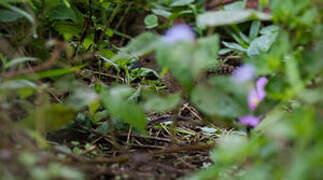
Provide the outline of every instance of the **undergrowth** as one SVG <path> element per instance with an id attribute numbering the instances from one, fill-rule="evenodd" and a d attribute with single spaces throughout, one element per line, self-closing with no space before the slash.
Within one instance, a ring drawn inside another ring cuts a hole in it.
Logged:
<path id="1" fill-rule="evenodd" d="M 321 0 L 262 0 L 258 1 L 154 0 L 1 0 L 0 5 L 0 57 L 1 61 L 0 78 L 0 177 L 6 179 L 217 179 L 321 179 L 323 165 L 322 102 L 322 51 L 323 47 L 322 4 Z"/>

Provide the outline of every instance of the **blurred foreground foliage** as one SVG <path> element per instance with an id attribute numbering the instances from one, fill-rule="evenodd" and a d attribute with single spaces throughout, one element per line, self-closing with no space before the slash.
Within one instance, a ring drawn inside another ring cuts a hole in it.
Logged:
<path id="1" fill-rule="evenodd" d="M 40 134 L 72 125 L 71 120 L 75 121 L 84 129 L 98 128 L 105 133 L 113 133 L 114 128 L 124 128 L 130 126 L 142 133 L 146 132 L 147 121 L 146 112 L 162 112 L 177 109 L 182 99 L 189 99 L 211 122 L 223 119 L 233 124 L 234 128 L 244 131 L 249 129 L 236 122 L 237 118 L 248 114 L 263 115 L 263 119 L 257 127 L 251 130 L 250 137 L 231 135 L 219 138 L 215 149 L 211 153 L 213 164 L 200 172 L 187 178 L 192 179 L 319 179 L 323 177 L 323 135 L 321 130 L 323 126 L 322 97 L 323 88 L 322 77 L 323 70 L 322 51 L 323 47 L 322 4 L 319 0 L 284 0 L 261 1 L 261 7 L 270 6 L 271 15 L 252 10 L 244 10 L 244 1 L 240 1 L 217 12 L 209 12 L 203 9 L 203 0 L 144 1 L 64 0 L 1 0 L 0 5 L 0 57 L 1 61 L 0 88 L 0 121 L 15 121 Z M 248 107 L 247 95 L 254 85 L 253 80 L 238 85 L 233 82 L 231 76 L 203 76 L 208 70 L 219 67 L 223 60 L 219 56 L 228 55 L 241 56 L 243 63 L 255 66 L 257 77 L 265 76 L 270 80 L 266 87 L 267 97 L 253 113 Z M 164 42 L 163 37 L 156 33 L 172 26 L 177 18 L 182 18 L 191 25 L 196 33 L 197 39 L 190 41 L 182 41 L 171 45 Z M 146 32 L 135 30 L 133 35 L 127 34 L 121 30 L 124 14 L 144 12 L 148 9 L 152 11 L 143 21 Z M 170 71 L 183 87 L 183 91 L 173 94 L 160 93 L 163 88 L 160 81 L 151 81 L 146 77 L 150 74 L 161 77 Z M 155 52 L 160 71 L 134 67 L 135 62 L 143 56 Z M 220 32 L 224 32 L 230 37 L 225 39 Z M 125 47 L 122 41 L 129 42 Z"/>

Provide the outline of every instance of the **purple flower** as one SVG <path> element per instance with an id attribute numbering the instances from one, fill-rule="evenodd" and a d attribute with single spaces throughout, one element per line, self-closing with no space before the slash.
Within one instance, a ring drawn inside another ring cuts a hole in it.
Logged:
<path id="1" fill-rule="evenodd" d="M 190 27 L 184 24 L 177 24 L 167 31 L 163 38 L 164 42 L 168 43 L 169 44 L 174 44 L 179 41 L 190 41 L 194 40 L 195 35 L 194 34 Z"/>
<path id="2" fill-rule="evenodd" d="M 260 117 L 256 117 L 252 115 L 247 115 L 239 118 L 239 122 L 245 125 L 251 126 L 254 127 L 258 125 L 261 118 L 261 115 Z"/>
<path id="3" fill-rule="evenodd" d="M 249 92 L 248 99 L 249 108 L 252 110 L 255 110 L 259 103 L 265 98 L 266 94 L 265 89 L 264 89 L 268 81 L 269 80 L 265 77 L 262 77 L 258 79 L 256 83 L 256 87 Z"/>
<path id="4" fill-rule="evenodd" d="M 233 81 L 237 83 L 242 83 L 246 81 L 250 80 L 254 77 L 255 73 L 255 69 L 253 65 L 249 64 L 245 64 L 238 68 L 233 72 Z"/>

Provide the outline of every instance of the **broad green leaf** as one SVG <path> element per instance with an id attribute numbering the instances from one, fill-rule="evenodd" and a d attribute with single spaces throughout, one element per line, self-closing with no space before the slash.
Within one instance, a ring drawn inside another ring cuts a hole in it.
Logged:
<path id="1" fill-rule="evenodd" d="M 238 2 L 231 3 L 225 6 L 224 5 L 224 10 L 230 11 L 235 10 L 243 10 L 245 7 L 245 3 L 242 1 L 236 1 Z"/>
<path id="2" fill-rule="evenodd" d="M 233 10 L 229 11 L 221 11 L 211 12 L 211 11 L 201 14 L 197 17 L 197 25 L 202 28 L 204 28 L 208 26 L 222 26 L 227 25 L 236 24 L 252 20 L 262 20 L 267 21 L 271 20 L 272 16 L 269 14 L 264 13 L 255 11 L 253 10 Z"/>
<path id="3" fill-rule="evenodd" d="M 54 7 L 58 6 L 58 4 L 59 4 L 63 1 L 61 0 L 44 0 L 45 2 L 46 9 L 47 7 L 48 9 L 49 10 Z"/>
<path id="4" fill-rule="evenodd" d="M 265 27 L 260 30 L 260 34 L 264 35 L 273 34 L 277 33 L 279 30 L 279 26 L 275 25 L 269 25 L 271 26 L 267 26 Z"/>
<path id="5" fill-rule="evenodd" d="M 203 112 L 209 115 L 217 115 L 234 118 L 247 114 L 249 112 L 248 108 L 247 99 L 248 86 L 244 84 L 237 84 L 233 83 L 229 77 L 213 77 L 205 84 L 200 84 L 196 86 L 191 94 L 192 103 Z"/>
<path id="6" fill-rule="evenodd" d="M 71 107 L 76 110 L 81 110 L 81 109 L 90 105 L 94 103 L 97 103 L 99 98 L 97 94 L 98 93 L 95 93 L 93 89 L 85 88 L 78 88 L 76 89 L 75 89 L 71 96 L 67 99 L 66 104 L 67 104 Z"/>
<path id="7" fill-rule="evenodd" d="M 303 91 L 304 87 L 303 83 L 301 80 L 301 76 L 299 70 L 298 63 L 295 56 L 290 55 L 286 55 L 284 58 L 285 65 L 285 69 L 288 82 L 290 83 L 291 87 L 294 92 L 292 93 L 298 94 Z"/>
<path id="8" fill-rule="evenodd" d="M 101 94 L 101 98 L 104 106 L 106 107 L 113 117 L 115 117 L 119 118 L 125 122 L 129 124 L 140 131 L 141 132 L 145 134 L 146 132 L 146 117 L 142 109 L 136 104 L 132 101 L 127 100 L 132 94 L 134 92 L 132 88 L 120 86 L 119 87 L 115 87 L 108 91 L 102 91 Z"/>
<path id="9" fill-rule="evenodd" d="M 61 127 L 67 123 L 75 118 L 76 114 L 76 113 L 72 108 L 67 106 L 63 106 L 62 104 L 56 104 L 52 105 L 44 105 L 41 107 L 35 109 L 28 118 L 24 119 L 23 122 L 24 125 L 32 129 L 36 129 L 41 126 L 46 132 L 60 129 Z"/>
<path id="10" fill-rule="evenodd" d="M 54 29 L 60 34 L 64 37 L 65 40 L 69 40 L 73 37 L 79 37 L 82 29 L 83 28 L 79 25 L 71 22 L 65 21 L 58 21 L 53 24 Z"/>
<path id="11" fill-rule="evenodd" d="M 143 108 L 147 111 L 162 112 L 168 111 L 174 109 L 179 103 L 181 99 L 179 95 L 180 94 L 169 94 L 171 95 L 163 96 L 153 95 L 149 95 L 145 98 L 147 98 L 147 101 L 143 104 Z"/>
<path id="12" fill-rule="evenodd" d="M 260 132 L 266 131 L 266 129 L 271 128 L 276 123 L 284 117 L 286 113 L 287 112 L 283 111 L 282 112 L 283 104 L 278 104 L 274 109 L 269 112 L 261 122 L 255 129 L 255 131 L 259 131 Z"/>
<path id="13" fill-rule="evenodd" d="M 210 37 L 201 39 L 196 43 L 189 42 L 185 42 L 177 43 L 173 45 L 165 45 L 157 49 L 156 57 L 159 65 L 163 68 L 169 69 L 176 78 L 178 80 L 181 82 L 186 90 L 190 91 L 193 85 L 193 81 L 199 78 L 200 74 L 213 64 L 217 63 L 218 44 L 218 37 L 219 36 L 215 35 Z"/>
<path id="14" fill-rule="evenodd" d="M 82 24 L 82 20 L 83 21 L 81 12 L 77 11 L 79 10 L 73 6 L 74 7 L 69 8 L 65 5 L 63 4 L 59 4 L 58 6 L 53 8 L 50 12 L 49 15 L 49 19 L 53 21 L 54 20 L 71 20 L 76 23 L 81 24 Z"/>
<path id="15" fill-rule="evenodd" d="M 115 61 L 121 59 L 128 59 L 133 57 L 137 57 L 141 56 L 150 52 L 160 43 L 159 40 L 159 36 L 155 34 L 150 32 L 145 32 L 147 33 L 143 33 L 134 39 L 132 39 L 128 45 L 120 49 L 120 50 L 117 55 L 112 58 L 112 61 Z"/>
<path id="16" fill-rule="evenodd" d="M 166 18 L 169 18 L 172 14 L 172 13 L 166 10 L 157 8 L 153 8 L 155 9 L 152 9 L 152 12 L 157 15 L 162 16 Z"/>
<path id="17" fill-rule="evenodd" d="M 144 22 L 147 28 L 150 29 L 151 29 L 158 26 L 158 17 L 155 15 L 149 15 L 145 17 Z"/>
<path id="18" fill-rule="evenodd" d="M 273 33 L 275 34 L 267 34 L 259 37 L 253 40 L 250 45 L 247 51 L 248 56 L 251 56 L 258 55 L 263 52 L 266 52 L 270 49 L 271 45 L 275 42 L 277 35 L 277 33 Z"/>
<path id="19" fill-rule="evenodd" d="M 166 46 L 162 48 L 158 48 L 156 55 L 158 64 L 163 68 L 169 69 L 176 78 L 176 79 L 180 81 L 187 90 L 191 89 L 194 78 L 193 77 L 192 71 L 191 69 L 193 68 L 192 64 L 194 60 L 194 46 L 189 43 L 183 42 L 181 43 L 177 43 L 176 45 L 169 47 Z"/>

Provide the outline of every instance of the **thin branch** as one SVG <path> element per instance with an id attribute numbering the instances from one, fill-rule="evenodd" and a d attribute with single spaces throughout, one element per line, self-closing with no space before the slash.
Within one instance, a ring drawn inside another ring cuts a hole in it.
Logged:
<path id="1" fill-rule="evenodd" d="M 50 58 L 49 59 L 49 60 L 44 63 L 37 66 L 35 66 L 30 69 L 23 69 L 18 71 L 4 72 L 0 74 L 0 77 L 3 78 L 11 78 L 17 76 L 23 75 L 31 73 L 34 73 L 49 69 L 50 68 L 54 65 L 56 64 L 57 60 L 59 57 L 62 50 L 62 44 L 64 43 L 59 43 L 58 47 L 56 47 L 52 53 Z"/>

